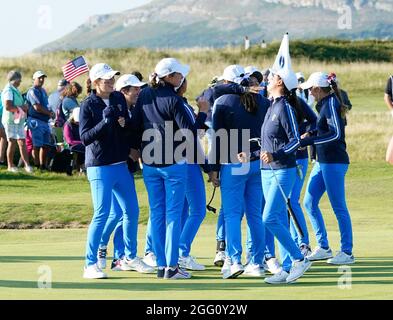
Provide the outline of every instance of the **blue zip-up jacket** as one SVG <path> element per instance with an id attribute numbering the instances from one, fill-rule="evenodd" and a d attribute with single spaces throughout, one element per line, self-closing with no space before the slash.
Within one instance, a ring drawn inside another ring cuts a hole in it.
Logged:
<path id="1" fill-rule="evenodd" d="M 209 173 L 213 170 L 211 170 L 211 166 L 209 165 L 207 157 L 206 157 L 199 139 L 198 135 L 195 135 L 194 144 L 194 155 L 191 160 L 190 158 L 189 164 L 199 164 L 202 168 L 205 173 Z M 195 127 L 195 129 L 200 130 L 204 130 L 205 128 L 204 119 L 206 118 L 205 114 L 200 112 L 196 116 L 194 109 L 188 103 L 187 99 L 183 97 L 184 105 L 185 107 L 189 109 L 194 116 L 192 119 L 192 121 Z"/>
<path id="2" fill-rule="evenodd" d="M 293 109 L 283 96 L 271 102 L 271 105 L 267 112 L 262 129 L 261 138 L 262 136 L 262 143 L 261 152 L 266 151 L 272 154 L 274 162 L 271 165 L 273 169 L 284 169 L 296 167 L 296 152 L 300 145 L 300 138 L 298 126 L 295 113 Z M 270 169 L 269 165 L 263 162 L 262 165 L 262 169 Z"/>
<path id="3" fill-rule="evenodd" d="M 314 131 L 316 128 L 317 119 L 317 115 L 315 113 L 311 108 L 305 101 L 304 99 L 300 98 L 298 98 L 299 102 L 302 106 L 305 118 L 305 120 L 299 126 L 299 133 L 301 137 L 304 133 L 311 131 Z M 309 157 L 307 148 L 303 149 L 298 149 L 297 153 L 296 154 L 296 159 L 306 159 Z"/>
<path id="4" fill-rule="evenodd" d="M 265 118 L 265 116 L 269 106 L 269 100 L 260 95 L 256 95 L 258 107 L 257 112 L 254 114 L 247 112 L 241 102 L 239 95 L 231 94 L 228 95 L 223 95 L 215 101 L 215 106 L 213 116 L 213 128 L 219 137 L 220 135 L 218 131 L 222 129 L 226 131 L 228 138 L 228 144 L 222 146 L 223 141 L 218 137 L 215 142 L 214 139 L 212 149 L 214 153 L 209 159 L 212 163 L 212 167 L 213 171 L 220 171 L 220 164 L 227 163 L 238 163 L 237 156 L 240 153 L 248 150 L 252 153 L 256 151 L 259 153 L 259 147 L 257 143 L 252 143 L 250 147 L 248 140 L 247 145 L 243 145 L 242 142 L 243 129 L 251 130 L 249 139 L 257 138 L 261 138 L 261 128 Z M 231 150 L 232 144 L 236 142 L 231 141 L 231 138 L 235 138 L 237 136 L 237 148 Z M 231 129 L 237 130 L 237 134 L 231 137 Z M 226 150 L 225 154 L 220 154 L 221 150 Z"/>
<path id="5" fill-rule="evenodd" d="M 319 115 L 317 121 L 317 130 L 311 134 L 316 134 L 316 136 L 312 136 L 301 140 L 301 146 L 316 145 L 317 159 L 319 163 L 338 163 L 349 164 L 349 157 L 346 150 L 345 133 L 345 120 L 341 117 L 340 104 L 335 94 L 330 94 L 319 102 L 317 105 L 317 110 L 319 110 Z"/>
<path id="6" fill-rule="evenodd" d="M 208 101 L 210 106 L 206 121 L 212 121 L 213 108 L 215 100 L 216 100 L 220 97 L 227 94 L 241 94 L 245 92 L 245 87 L 235 83 L 230 83 L 226 84 L 218 84 L 212 87 L 210 87 L 204 90 L 197 98 L 197 101 L 199 98 L 203 98 Z"/>
<path id="7" fill-rule="evenodd" d="M 85 163 L 86 167 L 104 166 L 127 161 L 129 155 L 130 147 L 129 140 L 130 120 L 126 101 L 122 93 L 114 92 L 109 97 L 110 105 L 115 109 L 115 116 L 112 122 L 104 118 L 103 114 L 103 110 L 107 107 L 104 101 L 93 92 L 93 93 L 82 102 L 80 112 L 80 126 L 79 130 L 82 143 L 86 146 Z M 126 127 L 122 128 L 116 120 L 120 117 L 126 118 Z"/>
<path id="8" fill-rule="evenodd" d="M 167 84 L 156 88 L 148 87 L 142 90 L 139 96 L 135 107 L 132 111 L 132 125 L 137 127 L 138 137 L 138 145 L 133 147 L 142 150 L 142 159 L 144 163 L 156 167 L 164 167 L 172 165 L 176 163 L 174 154 L 176 150 L 185 141 L 176 141 L 175 136 L 176 132 L 180 129 L 189 129 L 196 136 L 197 130 L 194 124 L 194 115 L 189 108 L 185 108 L 184 101 L 175 91 L 173 86 Z M 142 136 L 145 131 L 150 129 L 154 129 L 154 136 L 149 136 L 150 141 L 142 141 Z M 144 151 L 147 146 L 151 149 L 150 143 L 155 146 L 153 152 L 150 150 L 150 159 L 144 159 Z M 198 116 L 198 122 L 204 123 L 206 119 L 206 113 L 200 113 Z M 173 125 L 173 131 L 165 123 L 170 121 Z M 154 154 L 157 150 L 160 154 Z"/>

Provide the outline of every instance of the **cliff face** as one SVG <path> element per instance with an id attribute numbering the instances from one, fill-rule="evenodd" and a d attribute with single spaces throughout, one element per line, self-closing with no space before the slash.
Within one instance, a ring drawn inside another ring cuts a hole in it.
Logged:
<path id="1" fill-rule="evenodd" d="M 46 51 L 93 48 L 112 48 L 141 46 L 153 48 L 207 47 L 215 47 L 241 43 L 244 35 L 248 35 L 252 42 L 279 40 L 286 31 L 290 32 L 292 38 L 302 39 L 328 37 L 337 37 L 354 39 L 371 38 L 393 38 L 393 1 L 353 0 L 240 0 L 236 1 L 230 0 L 155 0 L 144 6 L 121 13 L 96 16 L 89 18 L 87 22 L 79 27 L 75 31 L 56 41 L 43 46 L 35 51 Z M 351 7 L 351 28 L 341 29 L 338 22 L 342 14 L 344 5 Z"/>

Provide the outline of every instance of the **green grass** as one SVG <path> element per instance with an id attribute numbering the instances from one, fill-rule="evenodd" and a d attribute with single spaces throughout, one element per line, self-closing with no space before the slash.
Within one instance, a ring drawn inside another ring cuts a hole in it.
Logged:
<path id="1" fill-rule="evenodd" d="M 184 299 L 188 300 L 209 299 L 259 299 L 263 300 L 274 299 L 393 299 L 393 243 L 385 240 L 393 238 L 392 228 L 373 228 L 372 232 L 365 228 L 355 229 L 355 253 L 357 257 L 357 263 L 351 267 L 351 288 L 341 289 L 338 284 L 343 274 L 336 267 L 321 263 L 315 263 L 309 272 L 296 283 L 289 286 L 269 286 L 263 283 L 262 279 L 241 277 L 235 280 L 222 280 L 218 268 L 211 265 L 215 252 L 214 225 L 208 223 L 203 225 L 195 243 L 193 254 L 197 256 L 199 261 L 207 265 L 207 270 L 203 272 L 194 272 L 191 280 L 170 282 L 156 279 L 154 275 L 142 275 L 131 272 L 116 273 L 109 271 L 109 279 L 100 281 L 96 280 L 87 281 L 82 279 L 83 258 L 86 230 L 58 230 L 0 231 L 0 260 L 1 266 L 0 299 L 140 299 L 144 300 L 155 299 Z M 42 266 L 50 267 L 52 274 L 52 289 L 38 289 L 37 281 L 41 278 L 37 270 Z M 338 249 L 338 235 L 336 231 L 329 232 L 332 248 Z M 141 227 L 139 233 L 139 252 L 143 251 L 145 228 Z M 328 225 L 329 230 L 337 230 L 336 226 Z M 375 218 L 382 223 L 383 215 Z"/>
<path id="2" fill-rule="evenodd" d="M 157 281 L 153 276 L 142 276 L 132 273 L 110 273 L 111 279 L 104 281 L 85 281 L 81 279 L 87 225 L 92 217 L 91 199 L 88 181 L 83 177 L 36 173 L 32 176 L 22 174 L 14 175 L 0 169 L 0 298 L 23 299 L 243 299 L 393 299 L 393 225 L 392 212 L 393 168 L 384 162 L 387 144 L 393 133 L 393 122 L 383 101 L 384 87 L 393 63 L 333 63 L 310 61 L 306 59 L 294 59 L 293 63 L 295 70 L 301 70 L 307 75 L 317 70 L 336 71 L 344 88 L 348 91 L 353 104 L 353 109 L 348 116 L 347 139 L 348 150 L 352 162 L 346 180 L 347 200 L 354 226 L 355 252 L 358 262 L 352 269 L 353 285 L 351 290 L 340 290 L 336 284 L 340 276 L 337 269 L 322 263 L 315 264 L 310 273 L 296 284 L 288 287 L 268 287 L 259 279 L 242 278 L 232 281 L 221 281 L 218 269 L 211 266 L 215 250 L 215 216 L 209 213 L 195 242 L 192 254 L 208 266 L 207 272 L 197 273 L 192 280 L 176 282 Z M 139 69 L 146 75 L 151 71 L 158 60 L 168 55 L 173 55 L 182 61 L 191 64 L 192 71 L 189 78 L 190 87 L 188 95 L 190 102 L 207 84 L 212 76 L 220 74 L 226 65 L 236 63 L 245 65 L 254 64 L 265 68 L 273 63 L 273 58 L 239 54 L 239 49 L 223 49 L 216 55 L 210 50 L 150 51 L 142 49 L 124 50 L 102 50 L 88 51 L 86 55 L 90 63 L 105 61 L 123 72 Z M 48 91 L 53 90 L 60 75 L 61 65 L 79 53 L 62 53 L 39 56 L 29 56 L 16 59 L 0 59 L 0 72 L 4 73 L 12 69 L 20 69 L 26 75 L 22 90 L 26 89 L 30 84 L 28 75 L 37 69 L 43 69 L 50 74 L 47 84 Z M 142 253 L 148 212 L 147 196 L 141 177 L 137 175 L 136 180 L 140 209 L 139 252 Z M 337 222 L 325 195 L 321 203 L 332 247 L 337 250 L 339 246 Z M 53 290 L 37 290 L 38 269 L 42 265 L 50 266 L 53 273 Z M 20 229 L 43 228 L 70 228 L 66 230 L 1 230 L 5 228 Z M 213 205 L 219 208 L 219 193 Z M 207 185 L 207 196 L 211 195 L 212 187 Z"/>
<path id="3" fill-rule="evenodd" d="M 231 281 L 225 281 L 220 278 L 219 269 L 213 266 L 212 262 L 215 252 L 215 215 L 209 214 L 194 243 L 192 253 L 201 262 L 207 265 L 207 271 L 195 273 L 193 279 L 185 281 L 169 282 L 156 280 L 154 275 L 141 275 L 134 273 L 117 273 L 109 272 L 110 279 L 103 281 L 86 281 L 81 278 L 86 234 L 86 229 L 51 230 L 0 230 L 0 263 L 1 267 L 0 288 L 0 299 L 197 299 L 389 299 L 393 299 L 393 241 L 393 221 L 391 217 L 393 202 L 391 191 L 393 187 L 392 168 L 382 162 L 354 162 L 350 167 L 347 178 L 347 197 L 354 228 L 354 252 L 358 262 L 351 268 L 352 276 L 352 287 L 348 289 L 340 289 L 338 283 L 343 274 L 337 267 L 329 266 L 324 263 L 316 263 L 307 275 L 291 286 L 275 287 L 266 286 L 260 278 L 241 278 Z M 55 175 L 44 175 L 28 179 L 16 178 L 6 175 L 7 179 L 2 179 L 0 188 L 1 219 L 20 220 L 24 222 L 31 220 L 33 224 L 48 219 L 58 220 L 62 223 L 66 221 L 89 221 L 91 214 L 90 196 L 87 182 L 82 178 L 72 178 Z M 337 222 L 325 195 L 321 203 L 329 235 L 330 244 L 334 251 L 339 249 L 339 238 Z M 145 241 L 146 195 L 139 177 L 137 181 L 139 198 L 142 210 L 139 232 L 139 255 L 143 252 Z M 39 278 L 38 271 L 39 266 L 50 266 L 52 274 L 52 289 L 47 290 L 38 289 L 37 284 Z M 52 208 L 53 204 L 58 206 L 62 199 L 66 209 Z M 215 206 L 219 205 L 217 196 Z M 316 244 L 312 236 L 312 245 Z"/>

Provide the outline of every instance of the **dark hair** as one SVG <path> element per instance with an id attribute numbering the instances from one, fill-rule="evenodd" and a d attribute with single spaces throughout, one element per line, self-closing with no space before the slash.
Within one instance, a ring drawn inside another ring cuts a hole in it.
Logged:
<path id="1" fill-rule="evenodd" d="M 258 105 L 256 97 L 256 94 L 250 92 L 246 92 L 240 95 L 240 100 L 246 111 L 253 114 L 256 114 L 257 111 L 259 106 Z"/>
<path id="2" fill-rule="evenodd" d="M 137 77 L 139 81 L 143 81 L 143 76 L 139 71 L 135 71 L 131 73 L 133 75 Z"/>
<path id="3" fill-rule="evenodd" d="M 86 89 L 87 95 L 90 95 L 91 94 L 93 90 L 92 89 L 92 82 L 89 77 L 86 81 Z"/>
<path id="4" fill-rule="evenodd" d="M 163 84 L 161 79 L 159 79 L 157 74 L 156 73 L 152 73 L 149 78 L 150 86 L 155 89 L 159 87 Z"/>
<path id="5" fill-rule="evenodd" d="M 258 83 L 262 83 L 263 81 L 263 76 L 261 72 L 257 71 L 256 71 L 250 76 L 256 78 L 258 82 Z"/>
<path id="6" fill-rule="evenodd" d="M 346 104 L 345 106 L 341 93 L 341 91 L 338 86 L 337 81 L 333 78 L 329 78 L 330 87 L 324 88 L 322 88 L 324 92 L 329 93 L 330 93 L 333 88 L 333 90 L 336 96 L 339 101 L 340 105 L 340 109 L 341 117 L 344 119 L 346 119 L 346 115 L 349 110 L 349 108 Z"/>
<path id="7" fill-rule="evenodd" d="M 288 90 L 284 84 L 284 94 L 289 104 L 294 108 L 297 122 L 299 125 L 304 122 L 305 116 L 305 112 L 302 105 L 300 103 L 296 93 L 296 88 L 292 90 Z"/>

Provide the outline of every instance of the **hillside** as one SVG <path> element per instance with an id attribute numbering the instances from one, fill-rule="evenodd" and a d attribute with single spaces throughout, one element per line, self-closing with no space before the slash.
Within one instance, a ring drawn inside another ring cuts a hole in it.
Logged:
<path id="1" fill-rule="evenodd" d="M 242 43 L 244 35 L 248 35 L 253 43 L 259 43 L 263 40 L 269 41 L 281 39 L 283 33 L 288 31 L 293 39 L 305 39 L 329 37 L 352 39 L 374 38 L 381 39 L 393 39 L 393 23 L 391 18 L 393 10 L 393 5 L 392 1 L 344 0 L 303 0 L 299 1 L 289 0 L 241 0 L 236 2 L 227 0 L 153 0 L 147 5 L 120 13 L 96 16 L 89 18 L 87 22 L 80 26 L 73 32 L 58 40 L 40 47 L 36 51 L 49 51 L 96 48 L 114 48 L 137 47 L 160 48 L 211 47 L 220 47 Z M 349 4 L 351 9 L 352 29 L 348 30 L 340 29 L 337 24 L 342 13 L 340 9 L 345 4 Z"/>

